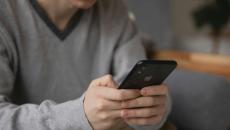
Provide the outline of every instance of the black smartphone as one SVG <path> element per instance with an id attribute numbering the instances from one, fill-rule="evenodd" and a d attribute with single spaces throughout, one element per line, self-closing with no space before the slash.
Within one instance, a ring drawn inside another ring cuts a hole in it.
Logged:
<path id="1" fill-rule="evenodd" d="M 155 85 L 159 85 L 163 83 L 163 82 L 176 67 L 177 66 L 177 62 L 176 61 L 162 60 L 143 60 L 136 63 L 136 64 L 124 80 L 119 86 L 119 89 L 141 89 L 144 87 Z"/>

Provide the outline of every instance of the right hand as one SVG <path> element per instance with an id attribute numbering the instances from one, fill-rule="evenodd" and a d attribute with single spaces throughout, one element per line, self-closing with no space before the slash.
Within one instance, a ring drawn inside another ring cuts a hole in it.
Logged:
<path id="1" fill-rule="evenodd" d="M 87 91 L 86 92 L 84 102 L 84 107 L 87 118 L 94 130 L 99 130 L 120 129 L 129 129 L 127 124 L 123 121 L 121 117 L 122 105 L 122 101 L 127 100 L 133 99 L 138 97 L 141 96 L 140 91 L 138 90 L 121 90 L 117 89 L 117 85 L 113 80 L 111 75 L 108 75 L 92 81 Z"/>

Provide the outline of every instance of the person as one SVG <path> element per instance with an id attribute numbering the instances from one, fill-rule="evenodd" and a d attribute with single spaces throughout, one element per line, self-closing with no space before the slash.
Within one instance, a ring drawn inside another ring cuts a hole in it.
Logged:
<path id="1" fill-rule="evenodd" d="M 97 130 L 121 130 L 142 129 L 155 130 L 160 128 L 165 121 L 170 111 L 170 100 L 167 87 L 164 85 L 146 87 L 141 90 L 121 90 L 117 89 L 118 85 L 137 61 L 146 58 L 139 33 L 134 24 L 129 18 L 127 9 L 121 0 L 1 0 L 0 3 L 0 130 L 88 130 L 92 129 Z"/>

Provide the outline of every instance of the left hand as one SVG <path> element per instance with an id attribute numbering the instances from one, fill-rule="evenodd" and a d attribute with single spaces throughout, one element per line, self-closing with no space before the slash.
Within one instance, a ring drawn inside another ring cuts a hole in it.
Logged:
<path id="1" fill-rule="evenodd" d="M 121 116 L 124 118 L 125 122 L 131 125 L 152 125 L 160 123 L 160 122 L 163 118 L 166 112 L 166 107 L 168 90 L 167 86 L 163 85 L 159 85 L 161 86 L 154 86 L 146 87 L 141 90 L 141 94 L 142 96 L 135 99 L 127 100 L 122 102 L 122 107 L 126 109 L 122 109 Z"/>

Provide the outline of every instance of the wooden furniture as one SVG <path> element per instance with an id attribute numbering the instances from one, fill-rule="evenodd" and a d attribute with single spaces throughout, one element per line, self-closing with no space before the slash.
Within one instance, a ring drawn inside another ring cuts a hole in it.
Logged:
<path id="1" fill-rule="evenodd" d="M 178 67 L 184 69 L 185 69 L 202 72 L 213 74 L 215 74 L 223 76 L 230 80 L 230 56 L 219 55 L 213 54 L 193 53 L 177 51 L 163 50 L 157 50 L 152 54 L 152 58 L 156 59 L 167 60 L 167 59 L 176 60 L 178 63 Z"/>

